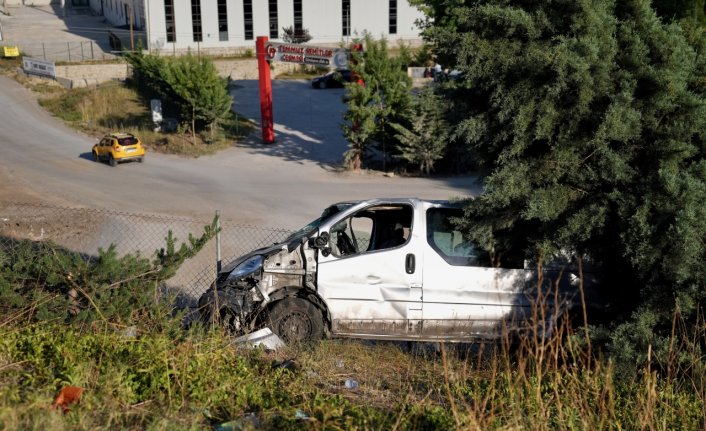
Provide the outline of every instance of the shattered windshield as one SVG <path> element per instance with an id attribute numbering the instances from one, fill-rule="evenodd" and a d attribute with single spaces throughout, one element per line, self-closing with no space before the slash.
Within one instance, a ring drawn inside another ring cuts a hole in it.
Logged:
<path id="1" fill-rule="evenodd" d="M 338 203 L 340 204 L 335 204 L 325 209 L 320 217 L 314 220 L 290 235 L 287 240 L 303 235 L 315 230 L 324 222 L 328 220 L 333 216 L 338 213 L 353 205 L 353 203 Z"/>

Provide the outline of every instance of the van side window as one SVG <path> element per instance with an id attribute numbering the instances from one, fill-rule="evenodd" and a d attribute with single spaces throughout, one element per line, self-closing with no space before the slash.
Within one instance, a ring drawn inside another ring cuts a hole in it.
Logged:
<path id="1" fill-rule="evenodd" d="M 411 206 L 406 204 L 386 204 L 366 208 L 335 224 L 330 231 L 330 245 L 333 255 L 338 257 L 397 248 L 402 246 L 408 242 L 412 228 L 413 210 Z"/>
<path id="2" fill-rule="evenodd" d="M 447 208 L 430 208 L 427 212 L 426 216 L 427 226 L 427 240 L 430 246 L 448 263 L 455 266 L 469 266 L 492 267 L 492 263 L 488 252 L 469 240 L 464 239 L 462 233 L 456 229 L 450 219 L 462 216 L 462 211 L 459 209 Z"/>

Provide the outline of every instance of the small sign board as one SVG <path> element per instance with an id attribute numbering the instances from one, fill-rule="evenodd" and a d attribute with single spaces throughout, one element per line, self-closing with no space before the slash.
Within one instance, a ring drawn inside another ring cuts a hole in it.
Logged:
<path id="1" fill-rule="evenodd" d="M 162 112 L 162 107 L 161 100 L 159 99 L 151 99 L 150 101 L 152 117 L 153 123 L 157 124 L 161 123 L 163 119 Z"/>
<path id="2" fill-rule="evenodd" d="M 300 44 L 268 42 L 265 48 L 266 57 L 268 61 L 276 61 L 288 63 L 304 64 L 334 68 L 343 68 L 347 67 L 348 61 L 348 53 L 346 49 L 341 48 L 321 47 L 311 46 Z"/>
<path id="3" fill-rule="evenodd" d="M 33 58 L 29 57 L 22 57 L 23 69 L 26 73 L 28 73 L 45 76 L 56 78 L 55 63 L 52 61 L 47 61 Z"/>
<path id="4" fill-rule="evenodd" d="M 3 46 L 3 53 L 4 57 L 18 57 L 19 55 L 19 48 L 16 46 Z"/>

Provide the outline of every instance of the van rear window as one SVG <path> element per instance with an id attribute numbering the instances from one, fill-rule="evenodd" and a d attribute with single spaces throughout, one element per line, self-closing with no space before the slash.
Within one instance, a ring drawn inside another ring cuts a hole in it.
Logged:
<path id="1" fill-rule="evenodd" d="M 133 137 L 127 137 L 125 138 L 119 138 L 118 141 L 119 145 L 124 146 L 136 145 L 137 143 L 137 139 Z"/>
<path id="2" fill-rule="evenodd" d="M 455 266 L 467 266 L 492 267 L 489 254 L 481 248 L 472 242 L 465 239 L 460 231 L 456 229 L 451 220 L 463 216 L 461 209 L 439 208 L 431 208 L 427 210 L 427 240 L 430 246 L 449 264 Z"/>
<path id="3" fill-rule="evenodd" d="M 524 254 L 522 249 L 512 250 L 495 250 L 493 258 L 490 253 L 474 242 L 464 237 L 462 233 L 454 226 L 453 219 L 462 217 L 463 213 L 461 209 L 443 208 L 429 208 L 427 212 L 427 240 L 430 246 L 448 263 L 455 266 L 497 267 L 507 269 L 524 269 Z"/>

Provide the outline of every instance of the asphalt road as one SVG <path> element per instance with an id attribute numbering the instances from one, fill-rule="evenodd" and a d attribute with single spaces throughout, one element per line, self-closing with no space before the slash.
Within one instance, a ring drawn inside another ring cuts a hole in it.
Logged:
<path id="1" fill-rule="evenodd" d="M 304 81 L 274 81 L 276 145 L 264 146 L 256 135 L 216 155 L 194 159 L 148 152 L 145 163 L 124 163 L 115 168 L 91 161 L 90 152 L 94 139 L 71 130 L 42 110 L 31 93 L 10 78 L 0 77 L 0 199 L 13 202 L 40 201 L 54 204 L 147 213 L 208 216 L 219 210 L 224 218 L 253 225 L 294 229 L 315 218 L 326 205 L 342 200 L 378 197 L 413 197 L 440 199 L 471 195 L 479 190 L 473 177 L 456 177 L 435 179 L 388 177 L 375 173 L 340 173 L 334 169 L 346 147 L 340 133 L 342 90 L 314 90 Z M 259 120 L 259 106 L 255 81 L 242 81 L 233 86 L 236 111 Z"/>

